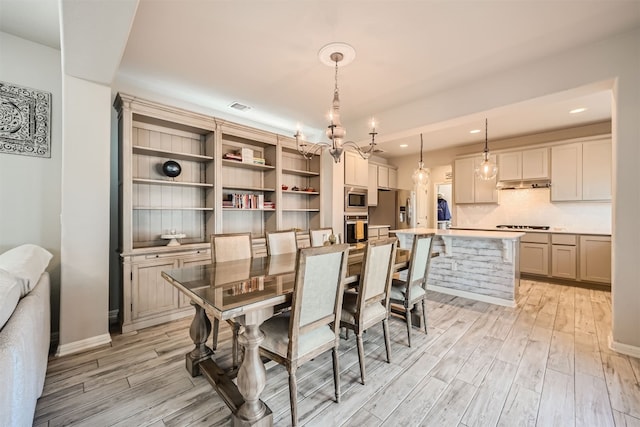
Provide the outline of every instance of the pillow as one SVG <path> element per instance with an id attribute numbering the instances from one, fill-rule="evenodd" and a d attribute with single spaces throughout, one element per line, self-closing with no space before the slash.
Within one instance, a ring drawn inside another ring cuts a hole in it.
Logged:
<path id="1" fill-rule="evenodd" d="M 0 330 L 2 329 L 16 307 L 21 296 L 21 285 L 19 279 L 4 270 L 0 269 Z"/>
<path id="2" fill-rule="evenodd" d="M 41 275 L 45 270 L 52 258 L 52 254 L 37 245 L 29 244 L 25 244 L 10 250 L 0 255 L 0 268 L 13 275 L 19 280 L 21 288 L 21 296 L 27 295 L 36 285 Z"/>

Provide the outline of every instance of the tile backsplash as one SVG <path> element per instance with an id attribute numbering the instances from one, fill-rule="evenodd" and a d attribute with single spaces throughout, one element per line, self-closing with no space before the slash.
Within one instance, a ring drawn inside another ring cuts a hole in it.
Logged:
<path id="1" fill-rule="evenodd" d="M 455 225 L 465 227 L 493 227 L 499 224 L 534 225 L 549 225 L 552 229 L 580 232 L 586 232 L 611 233 L 611 202 L 550 202 L 550 189 L 546 188 L 539 189 L 499 190 L 499 204 L 456 205 Z"/>

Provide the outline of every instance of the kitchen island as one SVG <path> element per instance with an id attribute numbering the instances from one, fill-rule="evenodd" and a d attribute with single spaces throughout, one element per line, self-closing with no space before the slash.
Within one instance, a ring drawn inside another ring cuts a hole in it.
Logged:
<path id="1" fill-rule="evenodd" d="M 468 230 L 449 230 L 421 228 L 390 230 L 398 237 L 400 248 L 411 249 L 415 234 L 434 233 L 433 252 L 438 252 L 440 256 L 432 258 L 427 285 L 428 289 L 444 293 L 511 307 L 516 307 L 519 284 L 519 240 L 526 233 L 518 232 Z"/>

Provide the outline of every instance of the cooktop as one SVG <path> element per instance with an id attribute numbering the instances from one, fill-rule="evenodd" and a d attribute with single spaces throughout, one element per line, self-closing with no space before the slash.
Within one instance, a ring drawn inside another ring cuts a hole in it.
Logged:
<path id="1" fill-rule="evenodd" d="M 496 228 L 507 229 L 514 229 L 533 230 L 549 230 L 550 226 L 530 225 L 497 225 Z"/>

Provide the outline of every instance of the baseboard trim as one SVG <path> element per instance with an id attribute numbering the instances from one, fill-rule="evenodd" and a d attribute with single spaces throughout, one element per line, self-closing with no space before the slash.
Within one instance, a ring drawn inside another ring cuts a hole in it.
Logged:
<path id="1" fill-rule="evenodd" d="M 487 303 L 509 307 L 513 308 L 517 307 L 517 302 L 495 297 L 483 295 L 465 291 L 454 289 L 428 284 L 426 289 L 450 295 L 458 296 Z"/>
<path id="2" fill-rule="evenodd" d="M 622 343 L 613 340 L 611 333 L 608 338 L 609 348 L 614 351 L 637 358 L 640 358 L 640 347 Z"/>
<path id="3" fill-rule="evenodd" d="M 65 356 L 71 354 L 76 353 L 94 348 L 103 345 L 111 343 L 111 337 L 109 333 L 101 335 L 92 337 L 82 340 L 65 344 L 58 345 L 55 355 L 57 357 Z"/>

